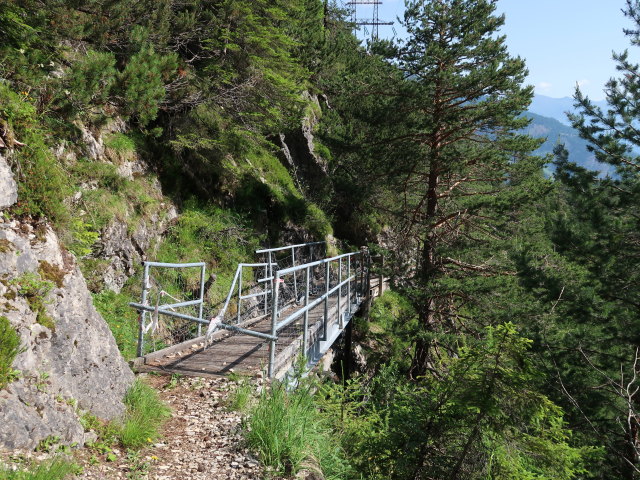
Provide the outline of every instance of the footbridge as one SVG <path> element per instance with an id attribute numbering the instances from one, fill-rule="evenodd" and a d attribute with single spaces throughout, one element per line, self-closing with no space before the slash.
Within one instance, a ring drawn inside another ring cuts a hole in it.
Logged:
<path id="1" fill-rule="evenodd" d="M 200 376 L 223 375 L 233 372 L 264 375 L 282 379 L 301 358 L 307 362 L 306 368 L 313 368 L 347 327 L 355 314 L 368 306 L 373 297 L 381 294 L 385 287 L 383 277 L 372 272 L 372 260 L 366 249 L 326 258 L 324 241 L 255 251 L 259 261 L 255 263 L 240 263 L 230 281 L 226 298 L 217 305 L 211 305 L 207 295 L 213 283 L 226 281 L 210 274 L 208 278 L 205 263 L 177 263 L 143 262 L 141 301 L 129 305 L 139 311 L 138 356 L 133 365 L 140 371 L 160 371 Z"/>

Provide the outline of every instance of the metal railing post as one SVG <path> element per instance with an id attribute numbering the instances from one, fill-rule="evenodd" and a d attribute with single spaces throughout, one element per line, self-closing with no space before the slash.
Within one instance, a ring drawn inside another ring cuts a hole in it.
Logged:
<path id="1" fill-rule="evenodd" d="M 239 325 L 241 318 L 241 313 L 242 291 L 242 284 L 243 270 L 242 265 L 240 268 L 240 272 L 238 280 L 238 291 L 237 312 L 237 322 Z"/>
<path id="2" fill-rule="evenodd" d="M 360 252 L 360 279 L 359 292 L 361 297 L 364 297 L 365 291 L 365 267 L 364 269 L 365 263 L 365 247 L 361 247 Z"/>
<path id="3" fill-rule="evenodd" d="M 268 261 L 269 277 L 271 278 L 270 282 L 271 290 L 271 302 L 273 302 L 274 288 L 273 270 L 272 253 L 270 250 L 268 253 Z"/>
<path id="4" fill-rule="evenodd" d="M 205 285 L 205 276 L 206 266 L 203 265 L 201 268 L 201 272 L 200 295 L 200 300 L 201 302 L 199 306 L 198 318 L 202 320 L 203 315 L 204 297 L 205 291 L 204 293 Z M 198 336 L 202 336 L 202 325 L 198 323 Z"/>
<path id="5" fill-rule="evenodd" d="M 380 258 L 381 258 L 380 263 L 380 269 L 378 281 L 378 297 L 381 297 L 383 293 L 383 285 L 384 275 L 383 271 L 384 265 L 384 256 L 381 255 Z"/>
<path id="6" fill-rule="evenodd" d="M 330 262 L 326 261 L 325 264 L 325 296 L 324 305 L 323 328 L 323 333 L 322 340 L 326 342 L 327 336 L 327 326 L 329 309 L 328 300 L 329 302 L 330 277 Z"/>
<path id="7" fill-rule="evenodd" d="M 347 314 L 350 315 L 351 313 L 351 306 L 352 302 L 351 295 L 351 256 L 347 257 L 347 275 L 348 279 L 347 288 Z"/>
<path id="8" fill-rule="evenodd" d="M 268 312 L 268 299 L 269 301 L 268 294 L 268 288 L 269 282 L 265 282 L 264 293 L 264 314 L 266 315 Z M 268 278 L 269 274 L 269 270 L 270 266 L 269 265 L 265 265 L 265 278 Z"/>
<path id="9" fill-rule="evenodd" d="M 302 347 L 303 355 L 307 356 L 306 355 L 308 339 L 308 324 L 309 312 L 305 311 L 303 323 L 303 336 Z M 306 267 L 306 278 L 305 301 L 304 306 L 307 307 L 309 302 L 310 275 L 310 267 Z"/>
<path id="10" fill-rule="evenodd" d="M 272 312 L 271 333 L 272 337 L 275 337 L 277 332 L 276 328 L 278 312 L 279 280 L 279 274 L 277 270 L 275 271 L 274 278 L 275 289 L 272 293 L 273 305 Z M 269 358 L 268 373 L 268 377 L 271 378 L 273 377 L 274 371 L 276 351 L 276 340 L 273 338 L 270 342 Z"/>
<path id="11" fill-rule="evenodd" d="M 368 313 L 371 304 L 371 300 L 372 302 L 371 295 L 371 259 L 370 255 L 367 255 L 366 260 L 366 268 L 365 293 L 366 309 Z"/>
<path id="12" fill-rule="evenodd" d="M 293 272 L 294 292 L 294 297 L 296 301 L 298 300 L 297 279 L 297 272 Z M 296 267 L 295 251 L 295 247 L 291 247 L 292 259 L 292 267 Z"/>
<path id="13" fill-rule="evenodd" d="M 139 326 L 138 339 L 137 356 L 139 357 L 143 356 L 144 344 L 144 328 L 146 316 L 146 312 L 141 310 L 140 315 Z M 142 297 L 141 301 L 143 305 L 147 305 L 148 284 L 149 270 L 149 266 L 145 261 L 144 264 L 142 284 Z"/>
<path id="14" fill-rule="evenodd" d="M 343 327 L 343 320 L 341 312 L 342 282 L 342 269 L 343 265 L 342 258 L 341 256 L 338 261 L 339 265 L 338 264 L 339 269 L 338 274 L 338 284 L 339 286 L 337 292 L 338 296 L 337 297 L 337 308 L 338 324 L 340 329 L 344 328 Z"/>

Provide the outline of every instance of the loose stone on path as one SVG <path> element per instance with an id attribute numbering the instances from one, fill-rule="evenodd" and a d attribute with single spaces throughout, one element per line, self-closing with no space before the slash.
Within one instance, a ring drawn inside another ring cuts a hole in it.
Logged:
<path id="1" fill-rule="evenodd" d="M 150 480 L 256 480 L 264 477 L 260 464 L 243 446 L 240 431 L 241 416 L 225 407 L 226 400 L 233 383 L 226 378 L 195 378 L 183 377 L 175 388 L 168 389 L 168 377 L 150 376 L 148 381 L 159 390 L 162 398 L 172 409 L 173 415 L 164 428 L 164 436 L 154 444 L 140 452 L 140 461 L 149 463 L 147 476 L 139 476 Z M 85 465 L 84 473 L 77 478 L 86 480 L 111 479 L 125 479 L 131 476 L 131 462 L 126 462 L 123 453 L 116 462 L 105 462 L 95 465 Z"/>

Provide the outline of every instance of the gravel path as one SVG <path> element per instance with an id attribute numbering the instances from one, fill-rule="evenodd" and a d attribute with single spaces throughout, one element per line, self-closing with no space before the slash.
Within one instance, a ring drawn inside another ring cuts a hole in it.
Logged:
<path id="1" fill-rule="evenodd" d="M 91 452 L 83 452 L 84 473 L 77 478 L 88 480 L 120 479 L 133 480 L 232 480 L 251 480 L 264 478 L 263 469 L 242 445 L 239 429 L 242 417 L 236 412 L 228 411 L 226 400 L 233 383 L 226 378 L 194 378 L 182 377 L 174 387 L 168 377 L 148 376 L 149 382 L 160 391 L 161 397 L 173 409 L 173 415 L 166 425 L 163 436 L 159 442 L 145 449 L 135 456 L 127 458 L 126 452 L 116 451 L 117 459 L 112 462 L 105 461 L 104 455 L 98 456 L 99 463 L 90 466 Z"/>

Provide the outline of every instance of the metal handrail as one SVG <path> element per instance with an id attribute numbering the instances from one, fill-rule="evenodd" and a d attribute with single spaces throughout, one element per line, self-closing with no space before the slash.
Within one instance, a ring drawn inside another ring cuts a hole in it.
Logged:
<path id="1" fill-rule="evenodd" d="M 333 295 L 335 292 L 352 281 L 352 280 L 356 278 L 356 275 L 352 275 L 352 276 L 338 284 L 322 295 L 304 307 L 296 311 L 286 318 L 280 322 L 276 324 L 276 331 L 280 331 L 301 316 L 314 308 L 324 301 L 326 297 Z"/>
<path id="2" fill-rule="evenodd" d="M 351 314 L 351 282 L 358 279 L 359 275 L 351 275 L 351 269 L 353 265 L 351 261 L 352 257 L 358 255 L 362 256 L 364 252 L 358 251 L 339 255 L 321 260 L 300 265 L 295 265 L 286 269 L 278 270 L 274 273 L 274 291 L 272 297 L 272 306 L 271 335 L 275 339 L 270 341 L 268 373 L 269 378 L 273 376 L 274 372 L 278 332 L 304 315 L 302 347 L 305 352 L 308 336 L 308 329 L 309 311 L 324 302 L 323 329 L 323 340 L 326 340 L 329 309 L 328 305 L 329 297 L 338 291 L 338 299 L 337 308 L 339 316 L 339 325 L 342 330 L 343 322 L 341 316 L 340 300 L 342 287 L 347 285 L 348 307 L 348 313 Z M 290 315 L 282 321 L 278 322 L 279 313 L 278 309 L 279 285 L 282 276 L 293 274 L 295 279 L 296 272 L 306 270 L 306 290 L 304 298 L 304 307 Z M 309 304 L 309 282 L 311 269 L 321 265 L 325 265 L 325 286 L 324 293 L 319 297 Z M 330 264 L 337 261 L 339 263 L 338 282 L 334 287 L 330 287 Z M 348 270 L 346 280 L 342 278 L 343 259 L 347 259 L 346 266 Z"/>
<path id="3" fill-rule="evenodd" d="M 277 273 L 280 275 L 284 275 L 310 267 L 314 267 L 335 261 L 340 259 L 357 255 L 361 255 L 361 252 L 350 252 L 352 253 L 343 254 L 313 262 L 295 266 L 280 270 Z"/>
<path id="4" fill-rule="evenodd" d="M 326 244 L 325 240 L 318 242 L 312 242 L 281 247 L 271 248 L 256 250 L 255 253 L 257 254 L 289 250 L 296 248 L 310 246 L 315 245 Z"/>
<path id="5" fill-rule="evenodd" d="M 225 314 L 231 299 L 236 289 L 236 285 L 239 277 L 241 285 L 241 276 L 243 267 L 253 268 L 268 267 L 270 263 L 239 263 L 237 269 L 228 294 L 224 304 L 218 315 L 217 316 L 221 321 Z M 268 281 L 272 280 L 272 277 L 265 277 L 261 280 Z M 258 296 L 267 294 L 266 290 L 265 292 L 261 292 Z M 242 299 L 242 295 L 239 295 L 239 298 Z"/>
<path id="6" fill-rule="evenodd" d="M 170 268 L 177 268 L 198 267 L 206 267 L 206 262 L 184 263 L 170 263 L 158 262 L 146 261 L 142 264 L 149 266 L 163 267 Z"/>
<path id="7" fill-rule="evenodd" d="M 146 314 L 153 313 L 182 319 L 198 323 L 198 336 L 202 325 L 208 325 L 204 343 L 206 348 L 212 334 L 221 329 L 257 337 L 270 343 L 268 374 L 272 378 L 276 364 L 276 343 L 282 330 L 303 316 L 302 335 L 302 351 L 306 354 L 309 337 L 314 330 L 309 327 L 310 311 L 324 303 L 324 315 L 320 318 L 322 335 L 316 340 L 324 341 L 335 338 L 335 326 L 341 331 L 359 304 L 361 293 L 365 290 L 366 252 L 362 250 L 338 255 L 332 257 L 296 265 L 296 248 L 325 244 L 325 242 L 314 242 L 259 250 L 255 253 L 268 253 L 268 261 L 256 263 L 240 263 L 237 267 L 227 295 L 217 315 L 209 319 L 203 319 L 205 262 L 174 264 L 159 262 L 144 262 L 142 302 L 129 304 L 141 312 L 141 328 Z M 147 294 L 150 267 L 165 267 L 172 268 L 201 267 L 200 299 L 153 306 L 148 305 Z M 273 252 L 291 251 L 292 266 L 279 270 Z M 253 320 L 271 316 L 271 332 L 249 330 Z M 264 296 L 264 316 L 254 317 L 254 306 L 262 307 L 262 299 L 242 310 L 243 300 Z M 243 268 L 263 268 L 264 272 L 257 270 L 250 285 L 244 287 L 247 291 L 243 293 Z M 330 298 L 338 292 L 337 301 L 338 323 L 329 320 Z M 232 298 L 237 298 L 237 321 L 224 321 Z M 174 309 L 193 305 L 199 306 L 199 317 L 176 312 Z M 301 307 L 282 320 L 278 318 L 291 302 L 303 303 Z M 310 287 L 317 282 L 322 282 L 322 270 L 324 274 L 324 283 L 318 297 L 310 298 Z M 346 291 L 346 305 L 342 292 L 344 287 Z M 142 339 L 139 344 L 139 356 L 142 351 Z M 247 321 L 241 321 L 242 315 L 246 315 Z M 285 284 L 284 276 L 290 277 Z M 315 269 L 323 265 L 319 272 Z M 354 260 L 358 255 L 362 258 Z M 341 311 L 345 306 L 346 312 Z"/>

